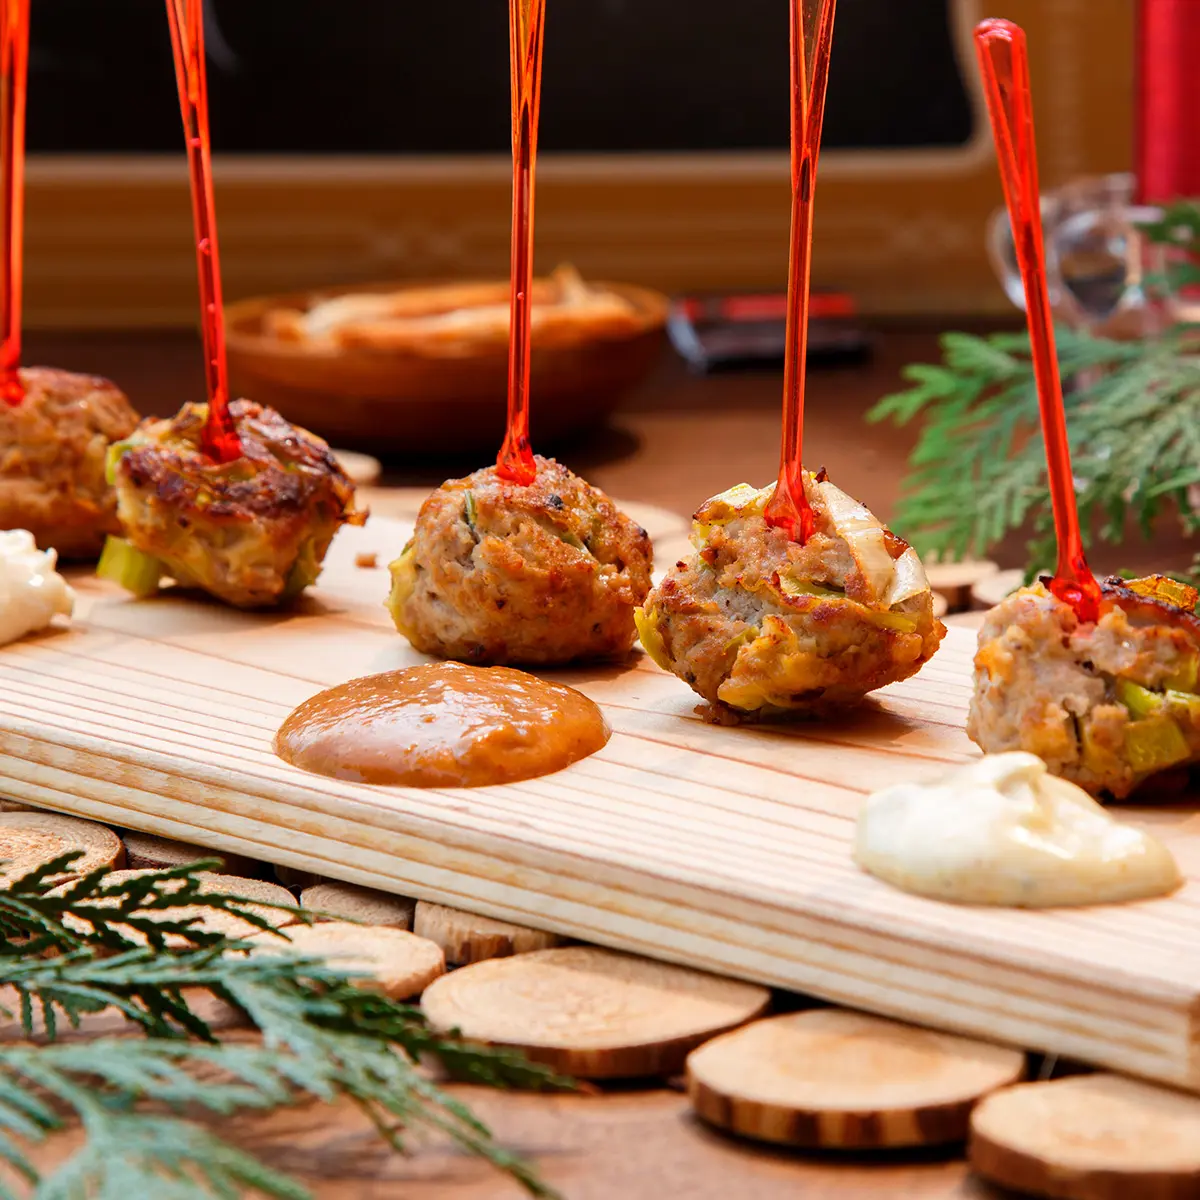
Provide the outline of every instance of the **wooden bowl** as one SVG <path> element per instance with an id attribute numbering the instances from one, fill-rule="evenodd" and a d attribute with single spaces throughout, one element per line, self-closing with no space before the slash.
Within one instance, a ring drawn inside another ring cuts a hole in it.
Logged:
<path id="1" fill-rule="evenodd" d="M 507 345 L 496 344 L 462 356 L 319 347 L 282 341 L 263 333 L 263 314 L 276 307 L 303 308 L 342 294 L 399 290 L 417 283 L 379 283 L 251 299 L 230 305 L 226 311 L 228 355 L 232 393 L 272 406 L 288 419 L 339 445 L 414 456 L 493 454 L 503 438 L 507 395 Z M 616 336 L 581 337 L 578 341 L 541 348 L 534 339 L 531 368 L 532 434 L 536 447 L 547 449 L 603 422 L 625 392 L 648 373 L 661 352 L 669 301 L 660 293 L 626 284 L 594 283 L 629 300 L 641 317 L 633 332 Z"/>

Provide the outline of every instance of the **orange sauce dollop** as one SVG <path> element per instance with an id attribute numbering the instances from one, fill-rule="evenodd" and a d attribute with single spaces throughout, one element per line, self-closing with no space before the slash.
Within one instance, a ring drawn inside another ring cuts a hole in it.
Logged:
<path id="1" fill-rule="evenodd" d="M 479 668 L 452 662 L 441 662 L 355 679 L 311 697 L 290 714 L 275 737 L 275 752 L 284 760 L 310 772 L 361 783 L 426 787 L 471 787 L 517 781 L 557 771 L 603 747 L 611 735 L 599 707 L 577 690 L 504 667 Z"/>

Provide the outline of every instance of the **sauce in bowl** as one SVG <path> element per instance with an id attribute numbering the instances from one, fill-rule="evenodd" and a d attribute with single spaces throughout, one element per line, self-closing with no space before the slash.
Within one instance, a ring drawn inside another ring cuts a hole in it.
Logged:
<path id="1" fill-rule="evenodd" d="M 555 772 L 602 748 L 611 736 L 600 709 L 579 691 L 506 667 L 479 668 L 446 661 L 359 678 L 317 694 L 292 711 L 276 735 L 275 750 L 283 760 L 311 772 L 360 783 L 425 787 L 470 787 L 511 782 Z"/>

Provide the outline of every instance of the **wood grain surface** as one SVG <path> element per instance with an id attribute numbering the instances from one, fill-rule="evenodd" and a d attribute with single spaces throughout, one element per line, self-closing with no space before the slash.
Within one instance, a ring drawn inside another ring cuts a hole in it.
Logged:
<path id="1" fill-rule="evenodd" d="M 1200 1090 L 1198 916 L 1200 851 L 1190 807 L 1140 811 L 1135 817 L 1170 843 L 1191 882 L 1173 897 L 1131 906 L 1048 912 L 966 910 L 897 893 L 857 871 L 848 857 L 854 818 L 864 792 L 903 777 L 933 773 L 974 753 L 963 732 L 973 637 L 957 629 L 919 678 L 884 690 L 857 714 L 838 723 L 767 730 L 709 728 L 694 716 L 694 694 L 641 657 L 626 666 L 555 672 L 602 704 L 615 733 L 605 750 L 557 775 L 500 788 L 431 790 L 369 788 L 306 774 L 275 759 L 270 739 L 289 709 L 325 685 L 418 661 L 385 614 L 386 570 L 355 568 L 355 555 L 372 550 L 385 563 L 407 539 L 407 526 L 381 518 L 338 536 L 322 586 L 292 613 L 254 616 L 180 597 L 138 602 L 93 579 L 79 579 L 79 618 L 74 627 L 0 650 L 0 795 L 171 836 L 755 981 L 780 985 L 889 1015 L 1081 1059 Z"/>

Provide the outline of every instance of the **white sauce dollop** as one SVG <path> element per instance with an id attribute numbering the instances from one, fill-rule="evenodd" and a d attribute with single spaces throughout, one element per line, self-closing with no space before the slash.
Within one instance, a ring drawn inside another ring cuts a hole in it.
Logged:
<path id="1" fill-rule="evenodd" d="M 916 894 L 966 904 L 1043 907 L 1121 902 L 1166 894 L 1181 884 L 1180 872 L 1168 848 L 1149 834 L 1120 822 L 1075 784 L 1049 774 L 1044 761 L 1029 753 L 1013 752 L 982 757 L 934 781 L 899 784 L 869 796 L 859 815 L 854 858 L 863 869 L 897 887 Z"/>
<path id="2" fill-rule="evenodd" d="M 56 615 L 71 616 L 74 606 L 74 593 L 56 569 L 56 553 L 52 550 L 44 552 L 38 550 L 33 535 L 24 530 L 0 531 L 0 645 L 4 645 L 48 626 Z"/>

